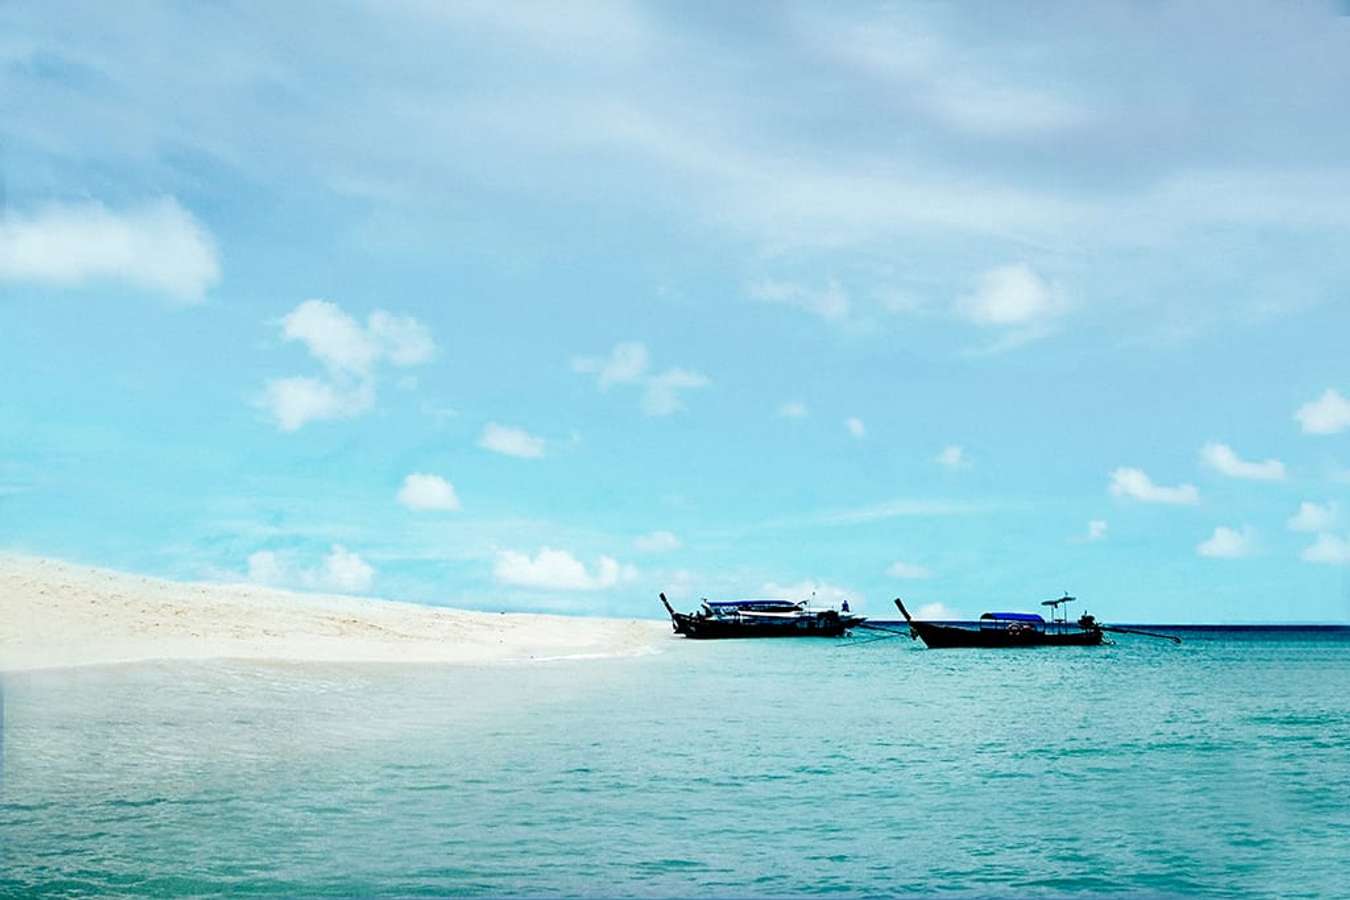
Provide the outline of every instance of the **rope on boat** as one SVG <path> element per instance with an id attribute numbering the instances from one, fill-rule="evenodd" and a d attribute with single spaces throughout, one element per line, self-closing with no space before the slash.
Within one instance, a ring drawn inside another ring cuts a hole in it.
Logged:
<path id="1" fill-rule="evenodd" d="M 1099 626 L 1102 631 L 1116 633 L 1131 634 L 1152 637 L 1171 641 L 1178 645 L 1182 644 L 1182 639 L 1178 636 L 1116 626 L 1104 625 Z"/>
<path id="2" fill-rule="evenodd" d="M 860 624 L 852 627 L 856 628 L 875 631 L 886 632 L 883 636 L 877 637 L 873 637 L 863 640 L 854 641 L 836 646 L 834 649 L 844 649 L 874 642 L 909 635 L 908 630 L 902 631 L 871 625 Z"/>

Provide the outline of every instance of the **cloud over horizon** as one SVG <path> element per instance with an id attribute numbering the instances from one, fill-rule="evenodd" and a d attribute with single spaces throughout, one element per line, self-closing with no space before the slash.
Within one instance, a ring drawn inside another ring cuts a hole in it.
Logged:
<path id="1" fill-rule="evenodd" d="M 594 568 L 589 570 L 584 564 L 570 553 L 544 546 L 532 557 L 527 553 L 509 550 L 499 551 L 493 568 L 494 577 L 501 584 L 547 590 L 570 591 L 594 591 L 605 590 L 636 577 L 636 570 L 630 565 L 623 565 L 610 556 L 601 556 Z"/>

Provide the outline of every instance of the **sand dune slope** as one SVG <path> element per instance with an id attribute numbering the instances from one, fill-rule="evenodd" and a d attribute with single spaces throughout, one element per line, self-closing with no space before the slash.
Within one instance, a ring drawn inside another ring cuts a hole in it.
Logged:
<path id="1" fill-rule="evenodd" d="M 669 626 L 661 622 L 524 614 L 483 613 L 389 601 L 299 593 L 247 584 L 180 583 L 33 557 L 0 555 L 0 671 L 145 660 L 225 657 L 309 661 L 488 663 L 575 656 L 632 654 L 650 651 L 669 634 Z"/>

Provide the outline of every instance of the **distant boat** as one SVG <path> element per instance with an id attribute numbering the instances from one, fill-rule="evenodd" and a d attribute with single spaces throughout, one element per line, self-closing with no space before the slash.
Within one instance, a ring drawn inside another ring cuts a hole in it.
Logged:
<path id="1" fill-rule="evenodd" d="M 914 620 L 899 597 L 894 602 L 910 627 L 912 636 L 921 638 L 929 648 L 936 649 L 969 647 L 976 648 L 1001 648 L 1043 646 L 1094 646 L 1104 644 L 1104 632 L 1135 634 L 1166 639 L 1179 644 L 1182 640 L 1175 636 L 1100 624 L 1093 616 L 1085 613 L 1073 622 L 1069 622 L 1064 607 L 1075 600 L 1073 596 L 1064 595 L 1058 599 L 1043 601 L 1041 605 L 1049 607 L 1051 616 L 1049 622 L 1039 614 L 1014 612 L 986 612 L 976 622 L 931 622 Z"/>
<path id="2" fill-rule="evenodd" d="M 703 601 L 698 611 L 688 614 L 675 611 L 662 592 L 660 599 L 671 618 L 674 631 L 689 638 L 701 639 L 780 637 L 834 637 L 843 635 L 851 628 L 862 623 L 865 618 L 846 611 L 830 609 L 812 609 L 804 602 L 776 599 L 755 599 L 724 601 Z"/>

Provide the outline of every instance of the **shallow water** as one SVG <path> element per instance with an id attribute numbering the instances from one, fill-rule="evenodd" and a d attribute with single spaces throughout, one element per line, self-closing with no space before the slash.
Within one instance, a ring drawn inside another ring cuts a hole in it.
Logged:
<path id="1" fill-rule="evenodd" d="M 1125 637 L 1114 647 L 1000 651 L 928 651 L 904 638 L 850 646 L 829 640 L 692 643 L 675 639 L 656 657 L 489 668 L 173 663 L 7 675 L 3 682 L 3 759 L 0 774 L 0 891 L 206 893 L 715 895 L 858 894 L 948 891 L 982 896 L 1084 893 L 1347 896 L 1344 860 L 1350 847 L 1350 633 L 1236 634 L 1188 634 L 1185 646 Z"/>

